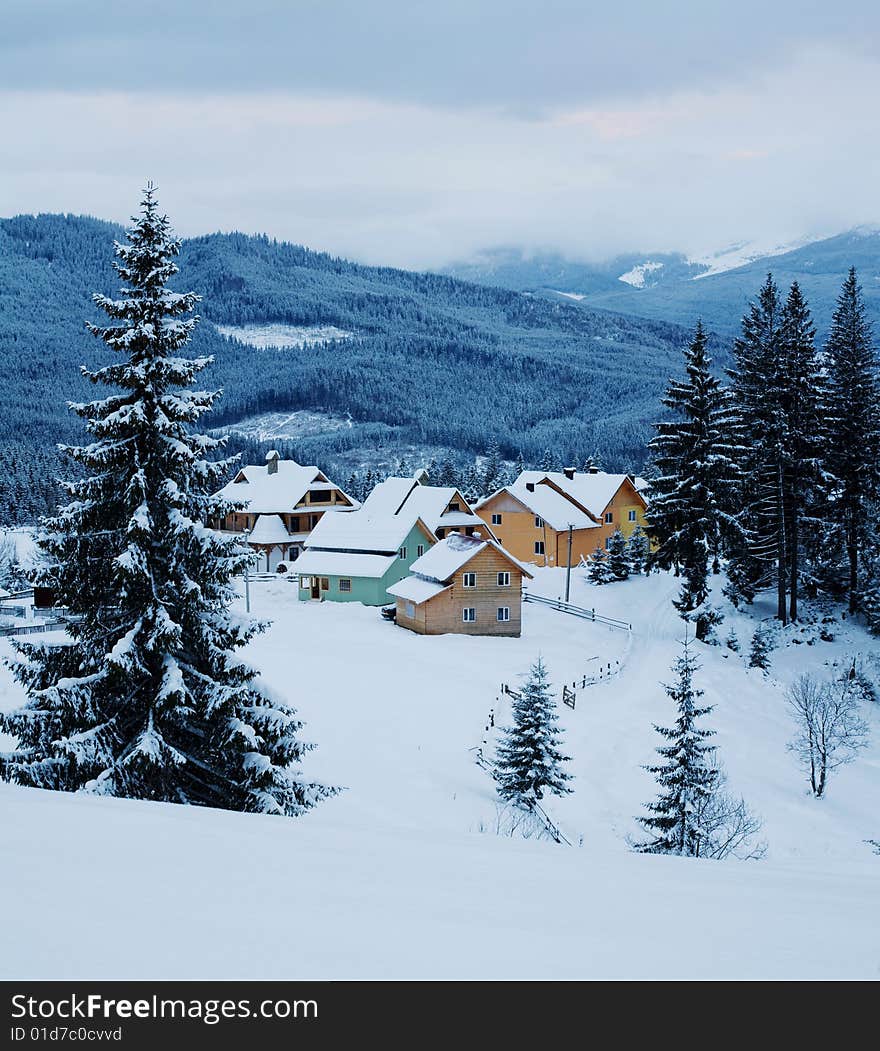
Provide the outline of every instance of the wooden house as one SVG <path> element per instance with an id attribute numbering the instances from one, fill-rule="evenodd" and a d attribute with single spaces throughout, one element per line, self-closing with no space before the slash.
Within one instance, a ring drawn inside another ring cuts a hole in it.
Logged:
<path id="1" fill-rule="evenodd" d="M 298 559 L 309 536 L 325 514 L 330 511 L 350 512 L 358 507 L 358 502 L 333 483 L 315 466 L 303 466 L 292 460 L 281 460 L 276 450 L 267 453 L 265 466 L 246 465 L 236 475 L 218 494 L 224 498 L 245 505 L 241 511 L 233 512 L 218 521 L 208 524 L 224 532 L 248 533 L 248 543 L 263 556 L 260 567 L 272 572 L 280 562 L 293 562 Z"/>
<path id="2" fill-rule="evenodd" d="M 597 547 L 607 547 L 608 540 L 618 528 L 627 538 L 637 526 L 647 528 L 646 502 L 637 479 L 627 474 L 610 474 L 598 471 L 582 472 L 566 469 L 560 472 L 524 471 L 513 484 L 500 489 L 476 505 L 475 511 L 494 532 L 500 543 L 519 560 L 544 566 L 567 566 L 569 562 L 569 537 L 571 537 L 571 565 L 577 565 L 582 558 L 589 558 Z"/>
<path id="3" fill-rule="evenodd" d="M 396 598 L 396 621 L 398 625 L 420 634 L 433 635 L 451 633 L 475 635 L 516 636 L 521 635 L 523 578 L 531 578 L 532 574 L 493 538 L 452 533 L 413 562 L 411 574 L 387 589 Z"/>

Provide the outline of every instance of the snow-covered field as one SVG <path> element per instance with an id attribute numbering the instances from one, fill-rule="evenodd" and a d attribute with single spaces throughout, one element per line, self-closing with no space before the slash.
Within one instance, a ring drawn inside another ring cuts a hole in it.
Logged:
<path id="1" fill-rule="evenodd" d="M 856 762 L 833 775 L 826 800 L 814 801 L 785 743 L 793 735 L 781 685 L 801 671 L 861 653 L 880 679 L 880 650 L 859 628 L 836 623 L 833 643 L 818 640 L 819 624 L 791 633 L 803 641 L 777 649 L 770 678 L 724 647 L 701 647 L 699 682 L 715 709 L 709 719 L 732 789 L 763 817 L 768 856 L 758 862 L 714 862 L 632 854 L 625 838 L 639 832 L 634 817 L 654 794 L 652 778 L 641 769 L 659 742 L 651 724 L 672 721 L 672 707 L 657 681 L 667 679 L 683 626 L 668 605 L 676 584 L 665 574 L 594 589 L 575 576 L 572 600 L 634 623 L 631 636 L 529 603 L 521 639 L 425 638 L 406 633 L 360 605 L 299 603 L 288 580 L 252 584 L 253 611 L 275 621 L 248 653 L 268 682 L 295 702 L 318 749 L 305 760 L 306 774 L 347 788 L 298 821 L 0 787 L 4 851 L 0 900 L 13 903 L 0 920 L 3 941 L 17 947 L 0 962 L 3 977 L 627 977 L 875 977 L 880 975 L 880 861 L 864 840 L 880 838 L 880 711 L 865 710 L 872 741 Z M 620 677 L 578 692 L 576 710 L 560 707 L 575 792 L 546 806 L 574 846 L 499 836 L 492 783 L 473 760 L 501 682 L 514 685 L 540 652 L 556 685 L 590 674 L 597 663 L 622 661 Z M 541 570 L 532 589 L 556 597 L 563 591 L 562 570 Z M 720 635 L 734 625 L 745 651 L 761 606 L 749 616 L 731 614 Z M 0 705 L 17 703 L 19 690 L 4 671 L 0 677 Z"/>
<path id="2" fill-rule="evenodd" d="M 306 410 L 299 410 L 291 412 L 268 412 L 245 418 L 225 427 L 221 431 L 230 431 L 251 437 L 258 441 L 285 440 L 293 440 L 330 434 L 353 427 L 351 418 Z"/>
<path id="3" fill-rule="evenodd" d="M 330 325 L 309 326 L 278 323 L 266 323 L 240 326 L 220 325 L 215 326 L 221 334 L 258 349 L 277 349 L 300 348 L 319 343 L 350 338 L 352 333 Z"/>

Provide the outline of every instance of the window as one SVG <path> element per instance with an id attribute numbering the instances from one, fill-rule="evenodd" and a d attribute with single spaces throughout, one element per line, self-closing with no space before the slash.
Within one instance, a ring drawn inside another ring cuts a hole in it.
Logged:
<path id="1" fill-rule="evenodd" d="M 637 514 L 636 510 L 628 510 L 628 522 L 637 522 Z"/>
<path id="2" fill-rule="evenodd" d="M 408 547 L 404 546 L 399 549 L 399 559 L 406 559 L 407 555 L 407 548 Z"/>
<path id="3" fill-rule="evenodd" d="M 329 591 L 329 578 L 321 578 L 320 587 L 322 591 Z"/>
<path id="4" fill-rule="evenodd" d="M 537 555 L 545 555 L 545 548 L 544 541 L 536 541 L 534 547 L 534 553 Z"/>
<path id="5" fill-rule="evenodd" d="M 476 572 L 467 572 L 463 574 L 462 580 L 463 582 L 463 587 L 468 588 L 476 588 Z"/>
<path id="6" fill-rule="evenodd" d="M 472 608 L 463 608 L 462 613 L 462 620 L 466 623 L 472 623 L 476 621 L 476 609 L 471 607 Z"/>
<path id="7" fill-rule="evenodd" d="M 307 576 L 303 576 L 300 580 L 300 585 L 302 589 L 307 590 L 311 588 L 311 577 Z"/>
<path id="8" fill-rule="evenodd" d="M 606 536 L 605 540 L 605 544 L 604 545 L 607 551 L 610 547 L 610 542 L 611 538 Z"/>
<path id="9" fill-rule="evenodd" d="M 445 529 L 439 527 L 436 531 L 436 535 L 438 540 L 442 540 L 445 535 Z"/>
<path id="10" fill-rule="evenodd" d="M 425 548 L 423 544 L 419 544 L 417 547 L 417 556 L 420 557 L 424 554 Z"/>
<path id="11" fill-rule="evenodd" d="M 497 573 L 497 585 L 500 587 L 506 587 L 510 586 L 510 572 L 505 571 Z"/>
<path id="12" fill-rule="evenodd" d="M 499 607 L 497 610 L 497 622 L 508 622 L 510 619 L 510 607 Z"/>
<path id="13" fill-rule="evenodd" d="M 607 525 L 613 522 L 613 512 L 607 511 L 604 516 L 604 520 Z"/>
<path id="14" fill-rule="evenodd" d="M 347 578 L 340 578 L 338 582 L 338 587 L 340 592 L 351 592 L 352 588 L 352 584 L 351 579 Z"/>
<path id="15" fill-rule="evenodd" d="M 460 506 L 458 502 L 453 502 L 449 504 L 448 510 L 450 513 L 455 512 L 460 512 Z"/>
<path id="16" fill-rule="evenodd" d="M 415 618 L 415 604 L 410 601 L 406 601 L 404 605 L 404 610 L 405 616 L 411 619 Z"/>
<path id="17" fill-rule="evenodd" d="M 299 556 L 299 548 L 295 547 L 290 547 L 288 553 L 288 560 L 292 562 L 296 560 Z"/>
<path id="18" fill-rule="evenodd" d="M 544 520 L 540 517 L 536 515 L 534 520 L 535 528 L 543 528 L 544 524 Z"/>
<path id="19" fill-rule="evenodd" d="M 300 520 L 298 516 L 292 516 L 289 521 L 289 528 L 290 532 L 295 533 L 299 532 L 300 528 Z"/>
<path id="20" fill-rule="evenodd" d="M 310 493 L 310 503 L 330 503 L 332 494 L 329 490 L 312 490 Z"/>
<path id="21" fill-rule="evenodd" d="M 491 517 L 491 525 L 502 525 L 502 513 L 493 513 Z"/>

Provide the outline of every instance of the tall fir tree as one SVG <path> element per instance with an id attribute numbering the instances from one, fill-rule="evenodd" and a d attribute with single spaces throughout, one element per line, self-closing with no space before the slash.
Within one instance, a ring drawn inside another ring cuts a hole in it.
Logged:
<path id="1" fill-rule="evenodd" d="M 503 466 L 500 445 L 496 438 L 492 438 L 483 463 L 480 481 L 481 495 L 488 496 L 503 485 Z"/>
<path id="2" fill-rule="evenodd" d="M 498 793 L 502 799 L 522 807 L 529 807 L 542 800 L 545 794 L 550 793 L 561 796 L 572 791 L 567 784 L 572 778 L 561 766 L 570 759 L 560 751 L 560 730 L 548 675 L 543 659 L 539 657 L 531 669 L 529 678 L 512 703 L 513 725 L 505 729 L 503 739 L 497 750 L 495 773 Z"/>
<path id="3" fill-rule="evenodd" d="M 522 452 L 519 451 L 513 469 L 513 481 L 516 481 L 527 468 Z"/>
<path id="4" fill-rule="evenodd" d="M 825 466 L 831 481 L 830 517 L 841 527 L 846 556 L 848 601 L 851 613 L 858 611 L 860 594 L 859 561 L 871 526 L 865 510 L 880 491 L 880 372 L 871 329 L 856 271 L 851 268 L 837 301 L 830 334 L 825 349 L 828 373 L 827 428 Z"/>
<path id="5" fill-rule="evenodd" d="M 732 597 L 750 600 L 758 589 L 775 586 L 777 595 L 777 616 L 785 624 L 788 618 L 788 563 L 785 514 L 785 485 L 787 422 L 784 410 L 784 310 L 778 287 L 769 273 L 766 281 L 742 321 L 742 333 L 734 345 L 735 367 L 730 373 L 736 420 L 735 441 L 740 483 L 741 531 L 732 543 L 728 572 Z"/>
<path id="6" fill-rule="evenodd" d="M 718 573 L 723 540 L 740 531 L 734 511 L 737 473 L 735 449 L 730 440 L 732 413 L 730 399 L 718 379 L 712 375 L 705 330 L 698 320 L 693 339 L 685 352 L 686 380 L 671 382 L 662 401 L 673 417 L 656 425 L 657 434 L 649 444 L 652 454 L 650 473 L 651 495 L 649 530 L 658 545 L 651 562 L 667 568 L 674 566 L 682 572 L 682 585 L 675 603 L 682 616 L 694 621 L 698 638 L 706 639 L 712 627 L 707 604 L 709 596 L 709 566 Z"/>
<path id="7" fill-rule="evenodd" d="M 715 732 L 698 726 L 699 721 L 711 712 L 711 707 L 698 707 L 698 701 L 704 692 L 694 687 L 693 678 L 698 666 L 685 638 L 682 654 L 675 661 L 676 682 L 664 687 L 667 694 L 677 705 L 677 719 L 673 727 L 654 726 L 666 743 L 656 750 L 664 762 L 644 768 L 656 778 L 660 791 L 656 800 L 647 805 L 648 814 L 637 819 L 652 838 L 634 846 L 637 851 L 648 853 L 664 853 L 692 856 L 699 856 L 704 831 L 700 828 L 699 816 L 705 801 L 715 790 L 718 772 L 710 760 L 711 747 L 703 743 Z"/>
<path id="8" fill-rule="evenodd" d="M 118 298 L 92 297 L 111 319 L 107 327 L 87 326 L 123 359 L 84 375 L 114 391 L 103 399 L 73 406 L 94 439 L 88 446 L 67 448 L 81 475 L 64 486 L 72 501 L 46 522 L 42 546 L 50 561 L 58 598 L 71 611 L 70 645 L 20 644 L 13 670 L 30 697 L 23 708 L 0 717 L 0 728 L 19 740 L 16 749 L 0 758 L 0 774 L 23 785 L 286 815 L 299 815 L 333 790 L 303 781 L 294 769 L 310 746 L 299 739 L 301 724 L 286 702 L 269 695 L 236 653 L 262 627 L 231 613 L 233 578 L 249 564 L 252 554 L 235 540 L 208 529 L 203 523 L 225 516 L 235 505 L 213 496 L 230 463 L 206 459 L 224 442 L 189 430 L 212 407 L 218 392 L 189 389 L 191 382 L 211 359 L 179 357 L 199 318 L 190 316 L 199 296 L 169 290 L 179 248 L 149 186 L 128 243 L 115 245 L 117 271 L 124 284 Z"/>
<path id="9" fill-rule="evenodd" d="M 821 533 L 822 522 L 819 495 L 821 489 L 820 464 L 822 441 L 822 414 L 824 402 L 824 379 L 815 348 L 815 329 L 809 308 L 796 281 L 791 287 L 782 312 L 782 375 L 779 389 L 785 423 L 783 453 L 783 489 L 789 605 L 789 619 L 797 622 L 802 570 L 802 533 L 813 538 Z"/>

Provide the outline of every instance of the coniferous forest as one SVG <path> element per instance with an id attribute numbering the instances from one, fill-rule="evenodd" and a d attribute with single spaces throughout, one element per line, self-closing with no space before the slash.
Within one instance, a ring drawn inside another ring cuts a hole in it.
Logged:
<path id="1" fill-rule="evenodd" d="M 432 444 L 472 458 L 497 440 L 503 457 L 537 463 L 549 447 L 560 463 L 598 455 L 609 469 L 641 464 L 657 398 L 688 334 L 678 327 L 474 285 L 443 276 L 363 266 L 264 237 L 216 234 L 184 241 L 180 258 L 191 288 L 203 297 L 203 321 L 194 335 L 194 352 L 215 357 L 210 381 L 223 391 L 223 398 L 205 426 L 218 428 L 266 411 L 307 409 L 350 415 L 354 428 L 284 447 L 285 452 L 333 471 L 338 453 L 364 442 Z M 84 399 L 88 388 L 78 366 L 99 367 L 110 359 L 89 337 L 84 323 L 98 320 L 89 298 L 93 290 L 115 295 L 117 283 L 108 257 L 113 241 L 124 238 L 122 227 L 81 216 L 43 215 L 0 220 L 0 348 L 5 382 L 0 388 L 0 505 L 7 520 L 26 523 L 54 508 L 59 496 L 54 479 L 63 471 L 54 445 L 77 440 L 77 424 L 64 403 Z M 335 326 L 353 335 L 348 340 L 285 350 L 259 350 L 222 336 L 213 325 L 243 325 L 256 322 Z M 238 438 L 230 448 L 261 460 L 266 448 Z"/>

